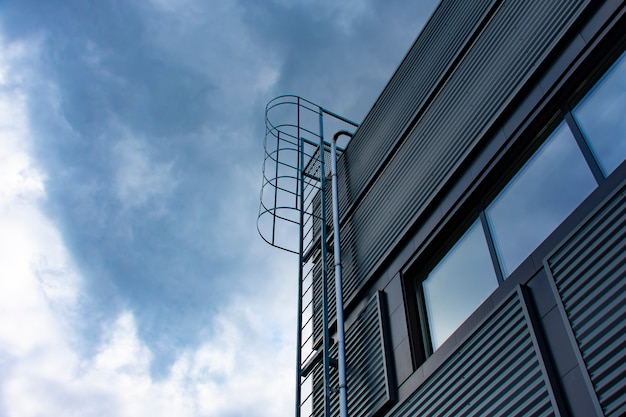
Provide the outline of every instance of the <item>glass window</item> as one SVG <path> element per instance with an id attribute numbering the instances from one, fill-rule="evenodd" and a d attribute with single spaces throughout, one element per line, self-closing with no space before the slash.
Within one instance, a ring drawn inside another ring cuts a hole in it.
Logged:
<path id="1" fill-rule="evenodd" d="M 504 276 L 508 276 L 582 201 L 597 185 L 570 131 L 565 123 L 561 124 L 516 175 L 487 209 L 486 213 L 502 268 Z"/>
<path id="2" fill-rule="evenodd" d="M 622 56 L 578 105 L 572 112 L 585 136 L 605 175 L 610 174 L 626 157 L 626 55 Z"/>
<path id="3" fill-rule="evenodd" d="M 430 332 L 433 349 L 437 349 L 482 302 L 496 289 L 498 285 L 483 229 L 477 220 L 471 227 L 439 263 L 424 281 L 422 285 Z"/>

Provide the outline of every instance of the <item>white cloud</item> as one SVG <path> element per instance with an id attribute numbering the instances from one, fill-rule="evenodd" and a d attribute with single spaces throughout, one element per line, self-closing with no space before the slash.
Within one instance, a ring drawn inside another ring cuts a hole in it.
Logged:
<path id="1" fill-rule="evenodd" d="M 274 332 L 291 334 L 276 318 L 257 308 L 267 308 L 267 303 L 250 302 L 247 298 L 232 305 L 214 320 L 216 337 L 204 344 L 199 348 L 182 355 L 173 368 L 169 382 L 184 391 L 185 387 L 196 394 L 195 406 L 199 415 L 265 415 L 270 416 L 287 415 L 292 407 L 292 363 L 294 356 L 290 347 L 284 340 L 275 340 L 272 336 Z"/>
<path id="2" fill-rule="evenodd" d="M 0 191 L 0 307 L 0 416 L 25 417 L 46 415 L 63 416 L 197 416 L 244 415 L 267 416 L 288 415 L 292 409 L 293 355 L 291 343 L 293 316 L 283 314 L 292 296 L 292 285 L 283 286 L 275 280 L 267 280 L 261 289 L 250 295 L 243 295 L 222 309 L 209 326 L 211 337 L 199 346 L 181 353 L 165 377 L 156 380 L 149 371 L 155 359 L 150 349 L 138 336 L 134 314 L 129 310 L 123 311 L 105 332 L 95 355 L 86 358 L 77 352 L 80 338 L 74 325 L 81 319 L 76 313 L 85 296 L 82 278 L 77 271 L 56 227 L 41 211 L 40 205 L 46 198 L 43 174 L 31 157 L 26 101 L 22 82 L 12 75 L 11 64 L 17 46 L 8 46 L 0 42 Z M 143 204 L 173 187 L 168 165 L 151 162 L 140 142 L 129 140 L 120 142 L 117 149 L 122 163 L 118 178 L 118 195 L 132 207 Z M 271 276 L 285 276 L 280 263 Z"/>
<path id="3" fill-rule="evenodd" d="M 16 412 L 7 415 L 31 415 L 41 408 L 41 403 L 31 400 L 44 390 L 48 376 L 63 372 L 63 367 L 58 365 L 69 357 L 63 339 L 66 334 L 61 322 L 55 320 L 51 310 L 59 301 L 74 302 L 76 298 L 75 274 L 63 247 L 60 237 L 48 220 L 41 214 L 38 204 L 45 196 L 42 174 L 29 156 L 29 132 L 26 114 L 26 97 L 22 90 L 24 80 L 10 69 L 10 61 L 22 59 L 31 50 L 32 44 L 0 45 L 0 143 L 0 227 L 3 232 L 0 236 L 0 314 L 3 318 L 0 322 L 0 357 L 6 358 L 7 365 L 0 374 L 5 408 L 12 407 Z M 15 391 L 19 391 L 28 386 L 32 389 L 30 397 L 14 396 Z"/>
<path id="4" fill-rule="evenodd" d="M 26 100 L 21 88 L 21 80 L 10 71 L 8 62 L 13 59 L 19 59 L 28 49 L 28 45 L 12 45 L 0 48 L 0 104 L 0 201 L 0 278 L 0 313 L 4 319 L 0 323 L 0 341 L 4 341 L 5 350 L 10 354 L 15 350 L 25 349 L 35 344 L 37 339 L 45 336 L 50 330 L 50 326 L 39 307 L 45 295 L 40 289 L 36 279 L 29 279 L 35 276 L 37 265 L 43 266 L 49 257 L 58 258 L 59 239 L 54 230 L 43 216 L 38 211 L 37 204 L 45 195 L 43 185 L 43 175 L 34 165 L 27 152 L 29 135 L 26 117 Z M 24 321 L 5 319 L 19 315 Z M 17 333 L 21 338 L 12 338 Z"/>
<path id="5" fill-rule="evenodd" d="M 270 327 L 276 324 L 261 318 L 247 300 L 242 300 L 246 307 L 231 307 L 216 318 L 214 331 L 216 336 L 199 347 L 183 353 L 174 364 L 166 378 L 155 381 L 150 375 L 151 352 L 138 338 L 132 314 L 126 311 L 114 322 L 97 355 L 91 359 L 80 359 L 62 339 L 64 335 L 58 331 L 49 332 L 29 349 L 18 349 L 13 352 L 11 371 L 2 377 L 2 387 L 6 414 L 18 417 L 45 415 L 115 415 L 120 417 L 141 415 L 164 416 L 178 415 L 193 416 L 245 415 L 266 416 L 287 415 L 292 406 L 291 391 L 293 354 L 282 340 L 274 340 Z M 272 329 L 281 333 L 279 328 Z"/>

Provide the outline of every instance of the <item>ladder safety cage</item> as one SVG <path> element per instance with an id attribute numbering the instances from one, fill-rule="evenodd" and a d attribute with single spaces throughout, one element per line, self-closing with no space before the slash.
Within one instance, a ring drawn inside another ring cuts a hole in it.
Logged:
<path id="1" fill-rule="evenodd" d="M 271 245 L 299 256 L 298 287 L 296 402 L 295 417 L 318 415 L 330 416 L 331 396 L 343 389 L 340 400 L 343 408 L 342 416 L 347 417 L 346 387 L 330 387 L 330 367 L 338 367 L 345 370 L 345 365 L 330 357 L 330 343 L 328 309 L 328 232 L 339 229 L 329 227 L 327 219 L 327 180 L 331 175 L 331 168 L 341 155 L 351 134 L 346 130 L 358 128 L 358 124 L 307 100 L 293 95 L 282 95 L 268 102 L 265 112 L 265 131 L 263 172 L 257 228 L 262 238 Z M 319 329 L 314 332 L 314 312 L 318 314 L 321 307 L 322 345 L 314 340 L 314 334 L 319 334 Z M 321 303 L 314 295 L 314 285 L 320 281 L 322 286 Z M 341 294 L 340 282 L 336 281 L 336 293 Z M 336 172 L 333 172 L 334 190 L 336 194 Z M 339 147 L 336 140 L 340 136 L 345 138 Z M 338 311 L 343 308 L 340 298 L 337 302 Z M 332 137 L 332 143 L 325 140 Z M 319 398 L 320 393 L 324 393 L 323 398 Z"/>

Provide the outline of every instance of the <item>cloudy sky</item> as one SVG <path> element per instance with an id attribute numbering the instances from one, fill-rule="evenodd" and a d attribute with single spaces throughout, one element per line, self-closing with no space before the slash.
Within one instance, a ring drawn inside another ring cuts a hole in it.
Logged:
<path id="1" fill-rule="evenodd" d="M 261 176 L 264 104 L 276 94 L 298 94 L 351 119 L 361 121 L 433 11 L 438 1 L 362 0 L 70 0 L 4 0 L 0 2 L 0 322 L 0 417 L 55 416 L 292 416 L 295 369 L 296 258 L 266 245 L 255 231 Z"/>

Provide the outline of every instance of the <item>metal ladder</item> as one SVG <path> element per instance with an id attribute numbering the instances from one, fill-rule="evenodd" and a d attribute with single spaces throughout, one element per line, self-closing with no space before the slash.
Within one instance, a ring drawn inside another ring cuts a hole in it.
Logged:
<path id="1" fill-rule="evenodd" d="M 265 151 L 260 209 L 257 225 L 261 237 L 271 245 L 299 255 L 296 372 L 296 417 L 307 416 L 321 416 L 330 417 L 332 410 L 337 408 L 337 403 L 332 396 L 336 389 L 331 384 L 331 368 L 337 367 L 337 359 L 331 357 L 331 338 L 329 332 L 329 304 L 337 301 L 331 298 L 328 289 L 328 281 L 333 273 L 328 269 L 329 259 L 328 195 L 326 191 L 329 161 L 332 144 L 325 140 L 325 132 L 345 131 L 345 127 L 356 128 L 357 124 L 300 97 L 294 96 L 280 96 L 267 103 L 265 116 L 266 130 L 264 147 Z M 338 154 L 344 151 L 340 148 L 336 148 Z"/>

